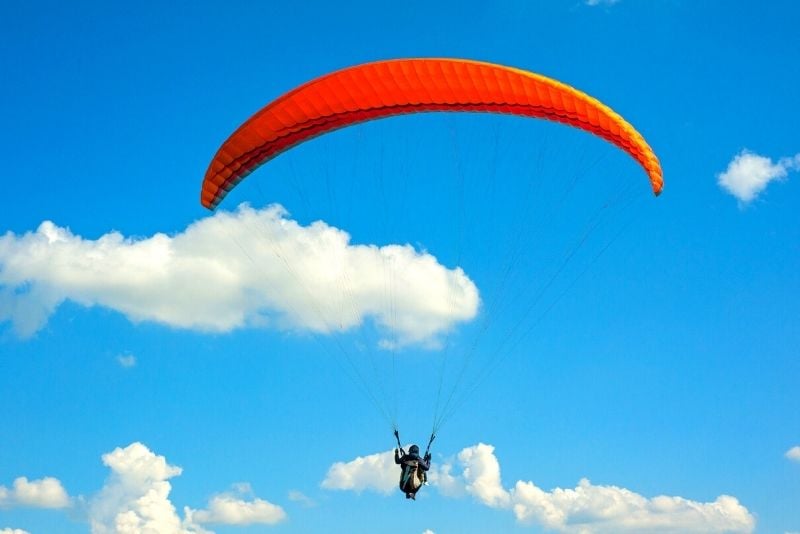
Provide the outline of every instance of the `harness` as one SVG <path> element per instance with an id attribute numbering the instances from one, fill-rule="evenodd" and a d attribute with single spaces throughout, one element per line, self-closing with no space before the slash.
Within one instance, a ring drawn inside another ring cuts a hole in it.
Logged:
<path id="1" fill-rule="evenodd" d="M 402 463 L 403 467 L 399 485 L 402 490 L 407 492 L 416 490 L 423 484 L 423 479 L 420 472 L 418 460 L 406 460 Z M 394 434 L 396 438 L 398 447 L 401 457 L 407 455 L 400 442 L 399 431 L 395 429 Z M 427 444 L 424 457 L 428 458 L 431 445 L 435 438 L 435 434 L 431 434 L 430 438 Z"/>
<path id="2" fill-rule="evenodd" d="M 418 462 L 415 460 L 409 460 L 403 463 L 404 466 L 400 481 L 400 488 L 406 491 L 414 491 L 422 485 L 422 481 L 419 475 L 418 468 L 419 470 Z"/>

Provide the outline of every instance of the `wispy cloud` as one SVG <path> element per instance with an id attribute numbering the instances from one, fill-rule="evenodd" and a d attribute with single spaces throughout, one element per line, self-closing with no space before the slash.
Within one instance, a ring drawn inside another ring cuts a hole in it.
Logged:
<path id="1" fill-rule="evenodd" d="M 785 457 L 791 461 L 800 462 L 800 446 L 795 446 L 786 451 Z"/>
<path id="2" fill-rule="evenodd" d="M 315 507 L 318 504 L 314 500 L 301 492 L 297 490 L 290 490 L 288 493 L 288 499 L 293 502 L 296 502 L 307 508 Z"/>
<path id="3" fill-rule="evenodd" d="M 616 533 L 625 532 L 690 533 L 749 533 L 754 529 L 755 519 L 733 496 L 721 495 L 714 501 L 705 503 L 674 496 L 659 496 L 648 498 L 627 489 L 609 485 L 595 485 L 585 478 L 574 488 L 556 488 L 547 492 L 529 481 L 519 481 L 508 489 L 502 483 L 500 465 L 491 445 L 479 443 L 460 452 L 454 462 L 446 462 L 432 469 L 430 476 L 431 483 L 446 497 L 470 496 L 485 506 L 511 511 L 520 524 L 536 524 L 555 531 L 571 534 Z M 385 493 L 393 489 L 399 471 L 396 465 L 385 462 L 393 453 L 387 452 L 358 458 L 351 462 L 337 463 L 329 471 L 322 486 L 335 489 L 372 490 Z M 369 469 L 386 472 L 368 474 Z"/>
<path id="4" fill-rule="evenodd" d="M 621 0 L 585 0 L 585 4 L 589 6 L 599 6 L 601 5 L 610 6 L 618 3 Z"/>
<path id="5" fill-rule="evenodd" d="M 50 476 L 36 480 L 29 480 L 25 477 L 19 477 L 14 480 L 11 489 L 0 485 L 0 508 L 20 507 L 41 508 L 67 508 L 70 504 L 70 498 L 59 480 Z"/>
<path id="6" fill-rule="evenodd" d="M 305 227 L 290 219 L 285 209 L 275 205 L 258 211 L 243 204 L 236 212 L 220 212 L 194 223 L 175 236 L 160 234 L 141 239 L 127 238 L 114 231 L 95 240 L 82 238 L 50 222 L 43 222 L 36 231 L 19 236 L 9 232 L 0 238 L 0 322 L 10 321 L 21 337 L 35 333 L 63 301 L 70 300 L 86 306 L 102 306 L 118 311 L 133 321 L 153 321 L 179 328 L 224 332 L 247 326 L 260 325 L 325 333 L 353 328 L 369 317 L 388 332 L 384 344 L 431 343 L 457 323 L 475 317 L 479 301 L 477 288 L 460 268 L 447 269 L 428 253 L 418 251 L 409 245 L 352 245 L 348 233 L 319 221 Z M 389 303 L 386 298 L 386 273 L 391 271 L 395 298 Z"/>
<path id="7" fill-rule="evenodd" d="M 137 363 L 136 357 L 132 354 L 128 353 L 124 353 L 117 356 L 117 361 L 121 367 L 126 368 L 130 368 L 134 367 Z"/>
<path id="8" fill-rule="evenodd" d="M 30 534 L 28 531 L 20 529 L 5 528 L 1 528 L 3 529 L 0 529 L 0 534 Z"/>
<path id="9" fill-rule="evenodd" d="M 800 169 L 800 154 L 782 158 L 775 163 L 770 158 L 756 154 L 745 149 L 735 156 L 725 171 L 717 175 L 718 185 L 739 200 L 743 205 L 752 202 L 764 191 L 770 182 L 786 178 L 789 172 Z"/>

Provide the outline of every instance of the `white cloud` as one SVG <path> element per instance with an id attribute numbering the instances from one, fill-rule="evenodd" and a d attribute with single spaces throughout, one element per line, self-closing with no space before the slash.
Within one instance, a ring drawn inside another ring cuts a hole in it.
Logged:
<path id="1" fill-rule="evenodd" d="M 276 524 L 286 519 L 286 514 L 283 508 L 253 496 L 250 484 L 243 482 L 233 484 L 233 492 L 219 494 L 211 498 L 206 509 L 196 510 L 186 507 L 185 512 L 188 522 L 201 524 L 221 524 L 245 526 L 255 524 Z M 242 496 L 249 496 L 251 500 L 244 500 Z"/>
<path id="2" fill-rule="evenodd" d="M 307 508 L 315 507 L 317 504 L 313 499 L 307 496 L 301 492 L 297 490 L 290 490 L 288 493 L 288 499 L 293 502 L 296 502 Z"/>
<path id="3" fill-rule="evenodd" d="M 426 530 L 421 533 L 424 534 L 435 534 L 435 532 L 434 531 L 430 529 L 426 529 Z"/>
<path id="4" fill-rule="evenodd" d="M 502 485 L 500 466 L 491 445 L 480 443 L 459 452 L 456 462 L 445 462 L 432 468 L 430 475 L 431 484 L 445 497 L 454 497 L 469 495 L 485 506 L 512 511 L 520 524 L 537 524 L 548 529 L 569 534 L 640 532 L 675 533 L 748 533 L 754 529 L 755 519 L 734 497 L 722 495 L 712 502 L 697 502 L 682 497 L 662 496 L 647 498 L 632 491 L 615 486 L 595 485 L 583 478 L 575 488 L 556 488 L 550 491 L 542 490 L 532 482 L 519 481 L 509 490 Z M 362 491 L 366 489 L 387 493 L 395 488 L 399 471 L 390 451 L 358 458 L 350 462 L 333 464 L 322 485 L 330 489 Z"/>
<path id="5" fill-rule="evenodd" d="M 0 485 L 0 507 L 64 508 L 71 504 L 69 497 L 58 478 L 47 477 L 37 480 L 29 480 L 25 477 L 18 477 L 14 481 L 11 489 Z"/>
<path id="6" fill-rule="evenodd" d="M 518 520 L 523 523 L 536 522 L 548 528 L 568 533 L 606 533 L 629 532 L 689 533 L 743 533 L 752 532 L 755 521 L 752 515 L 733 496 L 721 495 L 714 502 L 702 503 L 680 497 L 658 496 L 649 499 L 626 489 L 613 486 L 596 486 L 583 478 L 575 489 L 556 488 L 549 492 L 543 491 L 531 482 L 518 481 L 513 492 L 513 511 Z"/>
<path id="7" fill-rule="evenodd" d="M 127 354 L 121 354 L 117 356 L 117 363 L 124 368 L 131 368 L 135 366 L 137 362 L 136 357 L 132 354 L 125 353 Z"/>
<path id="8" fill-rule="evenodd" d="M 463 449 L 458 455 L 458 459 L 463 468 L 462 477 L 466 492 L 474 496 L 485 505 L 492 507 L 507 507 L 510 503 L 511 496 L 502 486 L 499 463 L 495 455 L 493 446 L 480 443 L 475 446 Z"/>
<path id="9" fill-rule="evenodd" d="M 255 498 L 249 501 L 242 500 L 231 494 L 216 495 L 209 501 L 207 509 L 201 510 L 186 509 L 186 516 L 196 523 L 205 524 L 249 525 L 256 524 L 276 524 L 286 519 L 286 514 L 283 508 L 262 499 Z"/>
<path id="10" fill-rule="evenodd" d="M 175 236 L 156 234 L 145 239 L 127 238 L 114 231 L 95 240 L 85 239 L 47 220 L 35 231 L 18 236 L 10 232 L 0 237 L 0 322 L 10 321 L 20 336 L 33 335 L 63 301 L 70 300 L 86 306 L 101 306 L 121 312 L 133 321 L 153 321 L 180 328 L 225 332 L 240 327 L 269 324 L 277 328 L 307 330 L 323 333 L 356 327 L 369 317 L 386 330 L 391 326 L 396 334 L 382 341 L 389 346 L 408 343 L 435 344 L 437 337 L 456 324 L 474 318 L 479 304 L 478 289 L 460 268 L 446 269 L 431 255 L 407 245 L 352 245 L 348 233 L 319 221 L 304 227 L 291 219 L 280 205 L 258 210 L 242 204 L 235 213 L 222 211 L 192 224 Z M 388 272 L 392 273 L 393 302 L 386 298 Z"/>
<path id="11" fill-rule="evenodd" d="M 394 452 L 390 451 L 359 457 L 349 462 L 337 462 L 330 467 L 320 486 L 326 489 L 339 490 L 349 490 L 359 492 L 367 490 L 388 494 L 398 486 L 400 469 L 394 462 Z"/>
<path id="12" fill-rule="evenodd" d="M 21 529 L 3 528 L 1 529 L 0 530 L 0 534 L 30 534 L 29 532 Z"/>
<path id="13" fill-rule="evenodd" d="M 434 464 L 428 474 L 429 479 L 432 485 L 436 486 L 439 492 L 446 497 L 460 498 L 466 495 L 466 485 L 463 479 L 458 475 L 453 475 L 451 472 L 454 466 L 450 463 L 446 463 L 439 465 Z"/>
<path id="14" fill-rule="evenodd" d="M 613 486 L 597 486 L 584 479 L 573 489 L 556 488 L 548 492 L 539 488 L 532 482 L 518 481 L 513 489 L 507 491 L 502 487 L 499 464 L 490 445 L 479 444 L 462 451 L 457 457 L 462 467 L 461 479 L 466 491 L 485 505 L 497 508 L 510 508 L 521 523 L 537 523 L 549 529 L 578 534 L 624 532 L 703 532 L 751 532 L 754 526 L 754 518 L 735 498 L 723 495 L 710 503 L 701 503 L 678 497 L 659 496 L 648 499 L 629 490 Z"/>
<path id="15" fill-rule="evenodd" d="M 436 486 L 443 495 L 450 497 L 461 497 L 467 494 L 472 495 L 483 504 L 496 508 L 507 508 L 510 504 L 511 495 L 502 486 L 499 463 L 494 454 L 494 446 L 480 443 L 474 446 L 463 449 L 457 456 L 458 464 L 462 469 L 460 473 L 453 475 L 453 462 L 446 462 L 440 465 L 434 465 L 430 473 L 431 483 Z"/>
<path id="16" fill-rule="evenodd" d="M 205 532 L 188 521 L 182 522 L 169 499 L 171 485 L 167 480 L 181 474 L 181 468 L 168 464 L 164 456 L 157 456 L 141 443 L 136 442 L 124 448 L 118 448 L 102 457 L 103 463 L 111 469 L 111 473 L 103 488 L 89 503 L 89 520 L 92 534 L 120 534 L 152 532 L 162 534 L 197 534 Z"/>
<path id="17" fill-rule="evenodd" d="M 210 498 L 207 509 L 197 510 L 184 507 L 185 518 L 181 519 L 169 497 L 171 490 L 170 479 L 183 473 L 181 468 L 169 464 L 164 456 L 157 455 L 142 443 L 136 442 L 124 448 L 118 448 L 102 457 L 104 464 L 110 468 L 111 473 L 104 486 L 88 503 L 88 516 L 92 534 L 214 534 L 200 525 L 208 523 L 233 525 L 274 524 L 285 519 L 286 515 L 281 507 L 253 496 L 248 500 L 240 498 L 242 494 L 251 494 L 252 490 L 247 482 L 233 485 L 233 493 L 223 493 Z"/>
<path id="18" fill-rule="evenodd" d="M 795 446 L 786 451 L 785 456 L 788 459 L 793 461 L 800 462 L 800 446 Z"/>
<path id="19" fill-rule="evenodd" d="M 800 170 L 800 153 L 792 157 L 781 158 L 777 162 L 773 162 L 770 158 L 753 153 L 745 149 L 735 156 L 728 166 L 726 170 L 717 176 L 718 184 L 725 190 L 737 198 L 742 204 L 746 204 L 754 200 L 767 186 L 770 182 L 785 178 L 789 171 Z"/>

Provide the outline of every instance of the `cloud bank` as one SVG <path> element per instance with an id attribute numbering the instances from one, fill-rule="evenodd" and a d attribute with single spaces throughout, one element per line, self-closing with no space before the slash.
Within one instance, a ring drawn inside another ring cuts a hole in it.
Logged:
<path id="1" fill-rule="evenodd" d="M 270 325 L 276 328 L 326 333 L 358 327 L 369 317 L 387 332 L 386 344 L 431 343 L 457 323 L 474 318 L 479 302 L 477 287 L 460 268 L 449 269 L 439 264 L 436 258 L 409 245 L 352 245 L 348 233 L 319 221 L 305 227 L 290 219 L 282 206 L 274 205 L 258 211 L 244 204 L 234 212 L 221 211 L 196 222 L 174 237 L 159 233 L 147 238 L 127 238 L 114 231 L 95 240 L 85 239 L 47 220 L 35 231 L 19 236 L 9 232 L 0 238 L 0 322 L 11 322 L 18 335 L 29 336 L 39 330 L 62 302 L 69 300 L 85 306 L 101 306 L 120 312 L 134 322 L 151 321 L 179 328 L 224 332 L 243 327 Z M 395 298 L 386 299 L 389 290 Z"/>
<path id="2" fill-rule="evenodd" d="M 491 508 L 511 511 L 521 525 L 535 524 L 551 530 L 571 534 L 637 532 L 676 533 L 748 533 L 753 531 L 756 519 L 734 497 L 722 495 L 712 502 L 703 503 L 679 497 L 663 496 L 647 498 L 627 489 L 614 486 L 595 485 L 583 478 L 575 488 L 556 488 L 547 492 L 529 481 L 519 481 L 509 489 L 503 486 L 499 462 L 491 445 L 480 443 L 460 451 L 455 462 L 446 462 L 431 469 L 430 481 L 444 497 L 470 496 L 480 503 Z M 387 463 L 386 458 L 392 459 L 392 451 L 358 458 L 352 462 L 334 464 L 322 484 L 326 488 L 344 490 L 372 490 L 386 493 L 393 490 L 399 473 L 397 466 Z M 377 471 L 384 469 L 385 473 L 369 472 L 370 469 Z"/>
<path id="3" fill-rule="evenodd" d="M 0 508 L 20 507 L 41 508 L 64 508 L 70 506 L 70 498 L 58 479 L 51 477 L 47 477 L 37 480 L 29 480 L 25 477 L 17 477 L 10 489 L 4 486 L 0 486 Z"/>
<path id="4" fill-rule="evenodd" d="M 745 149 L 735 156 L 728 166 L 726 170 L 717 176 L 719 186 L 735 197 L 743 204 L 748 204 L 757 198 L 766 188 L 770 182 L 786 178 L 790 171 L 800 170 L 800 154 L 780 159 L 774 163 L 770 158 L 756 154 Z"/>

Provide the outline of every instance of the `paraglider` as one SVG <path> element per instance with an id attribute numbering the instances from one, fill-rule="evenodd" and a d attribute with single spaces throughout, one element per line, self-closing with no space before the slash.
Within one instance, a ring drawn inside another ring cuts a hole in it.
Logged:
<path id="1" fill-rule="evenodd" d="M 605 104 L 587 94 L 556 80 L 532 72 L 492 63 L 459 59 L 435 58 L 418 58 L 381 61 L 354 66 L 321 76 L 293 89 L 271 102 L 242 124 L 221 146 L 207 168 L 201 189 L 201 204 L 213 210 L 235 186 L 261 165 L 299 144 L 332 131 L 376 119 L 421 112 L 474 112 L 503 114 L 542 119 L 561 123 L 586 131 L 615 145 L 635 160 L 645 172 L 654 195 L 659 195 L 663 187 L 662 171 L 658 158 L 642 135 L 629 123 Z M 430 447 L 445 416 L 435 416 L 430 440 L 424 454 L 413 444 L 407 454 L 401 445 L 396 427 L 395 463 L 401 466 L 400 489 L 412 500 L 426 480 L 431 460 Z M 445 411 L 453 397 L 452 392 L 445 406 Z"/>

